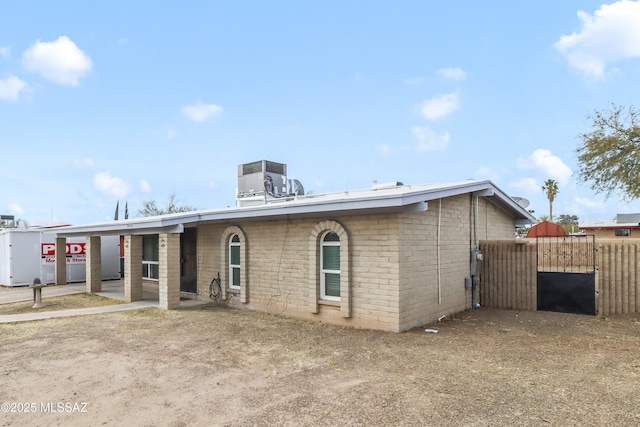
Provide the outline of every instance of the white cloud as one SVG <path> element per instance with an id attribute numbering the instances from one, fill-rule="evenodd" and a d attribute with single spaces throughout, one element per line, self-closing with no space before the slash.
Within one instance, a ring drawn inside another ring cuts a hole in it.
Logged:
<path id="1" fill-rule="evenodd" d="M 0 99 L 8 100 L 13 101 L 17 101 L 21 93 L 27 88 L 27 84 L 23 81 L 17 77 L 12 76 L 5 79 L 0 79 Z"/>
<path id="2" fill-rule="evenodd" d="M 214 117 L 218 116 L 223 113 L 223 108 L 221 106 L 214 104 L 205 104 L 200 102 L 196 104 L 182 107 L 182 114 L 191 120 L 197 122 L 203 122 Z"/>
<path id="3" fill-rule="evenodd" d="M 606 64 L 629 58 L 640 57 L 640 2 L 623 0 L 608 5 L 604 4 L 592 15 L 581 10 L 577 14 L 582 23 L 581 32 L 561 36 L 554 46 L 558 51 L 566 57 L 570 65 L 578 69 L 588 76 L 597 79 L 604 78 Z"/>
<path id="4" fill-rule="evenodd" d="M 89 158 L 84 158 L 82 159 L 75 159 L 74 161 L 74 165 L 79 168 L 84 169 L 91 169 L 95 167 L 95 163 L 93 159 Z"/>
<path id="5" fill-rule="evenodd" d="M 522 193 L 527 195 L 540 193 L 541 186 L 538 184 L 534 178 L 522 178 L 515 182 L 510 183 L 509 187 L 517 190 Z"/>
<path id="6" fill-rule="evenodd" d="M 174 139 L 176 137 L 177 133 L 174 129 L 172 129 L 168 131 L 166 137 L 170 140 Z"/>
<path id="7" fill-rule="evenodd" d="M 446 68 L 438 70 L 438 74 L 443 77 L 448 79 L 457 80 L 462 80 L 466 79 L 466 74 L 464 70 L 460 68 Z"/>
<path id="8" fill-rule="evenodd" d="M 110 171 L 101 172 L 94 175 L 93 183 L 95 189 L 108 196 L 113 196 L 117 198 L 123 198 L 131 193 L 131 189 L 130 185 L 120 178 L 116 177 L 112 177 Z"/>
<path id="9" fill-rule="evenodd" d="M 11 57 L 10 52 L 10 48 L 6 46 L 2 47 L 0 47 L 0 57 L 7 58 Z"/>
<path id="10" fill-rule="evenodd" d="M 577 197 L 577 195 L 574 199 L 575 203 L 582 208 L 586 208 L 589 210 L 603 210 L 606 206 L 605 202 L 600 201 L 596 201 L 590 198 L 584 197 Z"/>
<path id="11" fill-rule="evenodd" d="M 403 80 L 403 84 L 412 86 L 416 85 L 420 85 L 426 82 L 428 80 L 424 77 L 414 77 L 410 78 L 406 78 Z"/>
<path id="12" fill-rule="evenodd" d="M 420 114 L 425 118 L 429 120 L 437 120 L 445 117 L 457 109 L 459 105 L 458 93 L 450 93 L 442 96 L 423 101 L 419 108 Z"/>
<path id="13" fill-rule="evenodd" d="M 209 183 L 208 181 L 207 187 L 210 189 L 215 189 L 219 188 L 219 184 L 215 182 L 211 181 Z"/>
<path id="14" fill-rule="evenodd" d="M 380 153 L 384 155 L 384 154 L 388 154 L 391 150 L 391 147 L 387 144 L 379 144 L 378 148 Z"/>
<path id="15" fill-rule="evenodd" d="M 92 69 L 92 61 L 83 51 L 79 49 L 75 43 L 65 36 L 61 36 L 56 41 L 50 42 L 42 42 L 39 40 L 23 53 L 23 66 L 27 71 L 37 73 L 41 75 L 46 79 L 57 84 L 73 86 L 77 86 L 79 79 L 86 75 Z"/>
<path id="16" fill-rule="evenodd" d="M 481 167 L 476 171 L 475 175 L 480 178 L 484 179 L 488 179 L 493 181 L 497 181 L 499 178 L 499 174 L 493 170 L 487 167 Z"/>
<path id="17" fill-rule="evenodd" d="M 417 149 L 420 151 L 433 151 L 442 150 L 446 148 L 450 141 L 450 136 L 448 132 L 443 132 L 442 134 L 438 134 L 429 128 L 427 127 L 422 127 L 414 126 L 410 129 L 418 141 Z"/>
<path id="18" fill-rule="evenodd" d="M 550 178 L 557 180 L 559 184 L 566 184 L 569 180 L 572 174 L 571 169 L 558 157 L 552 154 L 550 150 L 544 149 L 536 149 L 527 159 L 519 158 L 517 161 L 517 166 L 523 169 L 527 169 L 529 170 L 536 169 L 545 174 L 545 180 Z"/>
<path id="19" fill-rule="evenodd" d="M 11 213 L 15 215 L 19 215 L 23 213 L 24 211 L 24 209 L 17 203 L 10 203 L 8 206 L 9 209 Z"/>
<path id="20" fill-rule="evenodd" d="M 151 191 L 151 187 L 148 181 L 144 179 L 142 179 L 141 181 L 140 179 L 139 186 L 140 190 L 145 193 L 150 193 Z"/>

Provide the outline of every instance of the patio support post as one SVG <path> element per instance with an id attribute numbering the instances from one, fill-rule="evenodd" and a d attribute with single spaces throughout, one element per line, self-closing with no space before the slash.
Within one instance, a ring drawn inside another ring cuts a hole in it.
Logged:
<path id="1" fill-rule="evenodd" d="M 169 234 L 159 234 L 159 307 L 166 309 L 176 309 L 180 307 L 180 234 L 175 233 Z"/>
<path id="2" fill-rule="evenodd" d="M 62 237 L 56 237 L 55 242 L 55 285 L 63 285 L 67 284 L 66 269 L 66 238 Z"/>
<path id="3" fill-rule="evenodd" d="M 124 239 L 124 285 L 125 301 L 128 302 L 143 300 L 142 273 L 143 237 L 138 235 L 126 235 Z"/>
<path id="4" fill-rule="evenodd" d="M 101 236 L 90 236 L 86 238 L 86 292 L 91 293 L 102 292 L 101 256 Z"/>

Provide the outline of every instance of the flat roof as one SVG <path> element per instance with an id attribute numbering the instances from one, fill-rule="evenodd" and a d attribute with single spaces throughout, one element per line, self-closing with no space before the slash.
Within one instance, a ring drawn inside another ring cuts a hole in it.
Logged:
<path id="1" fill-rule="evenodd" d="M 481 181 L 468 180 L 463 182 L 408 185 L 397 183 L 390 185 L 380 185 L 367 189 L 277 198 L 261 205 L 229 207 L 130 219 L 83 225 L 61 227 L 56 230 L 58 237 L 92 236 L 120 234 L 150 234 L 182 232 L 185 226 L 201 222 L 243 220 L 265 220 L 282 218 L 284 216 L 317 216 L 329 213 L 337 213 L 345 215 L 406 211 L 427 211 L 429 201 L 470 193 L 486 198 L 513 217 L 515 225 L 524 225 L 534 223 L 535 219 L 528 211 L 503 192 L 489 180 Z"/>

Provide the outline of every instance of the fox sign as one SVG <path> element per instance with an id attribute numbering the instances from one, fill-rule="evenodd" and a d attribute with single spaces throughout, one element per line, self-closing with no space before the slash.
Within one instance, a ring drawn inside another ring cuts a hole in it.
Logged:
<path id="1" fill-rule="evenodd" d="M 86 263 L 86 243 L 66 243 L 66 263 Z M 55 263 L 55 243 L 41 243 L 41 255 L 43 264 L 51 264 Z"/>

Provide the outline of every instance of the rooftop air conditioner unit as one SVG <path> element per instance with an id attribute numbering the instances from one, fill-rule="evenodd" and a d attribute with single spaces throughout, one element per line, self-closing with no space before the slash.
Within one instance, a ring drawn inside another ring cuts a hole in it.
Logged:
<path id="1" fill-rule="evenodd" d="M 242 197 L 263 194 L 267 194 L 276 197 L 287 196 L 287 184 L 286 165 L 279 163 L 263 160 L 244 164 L 238 166 L 238 197 Z"/>

